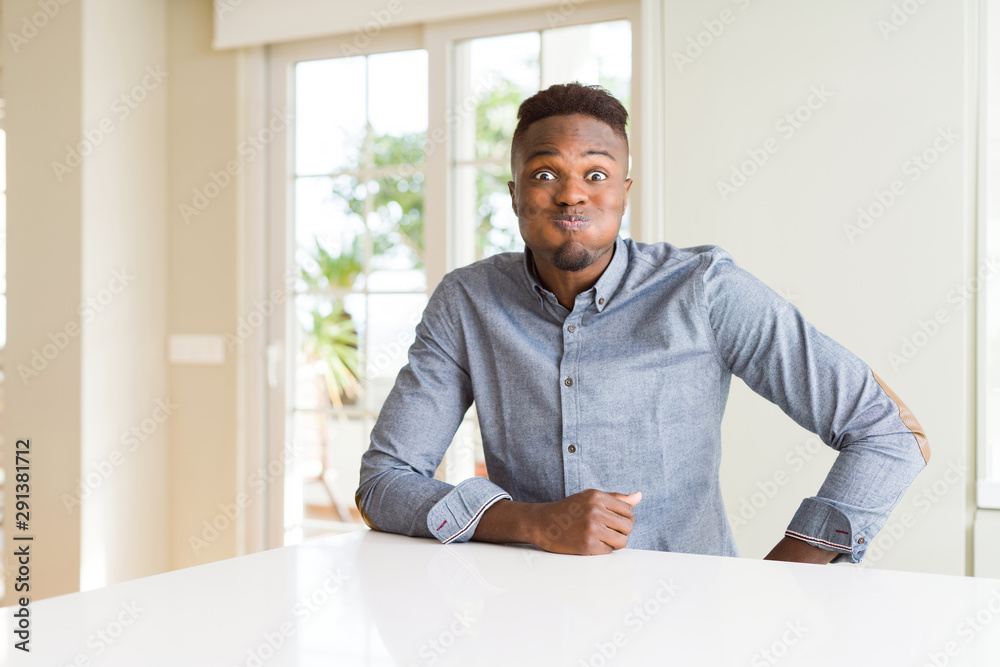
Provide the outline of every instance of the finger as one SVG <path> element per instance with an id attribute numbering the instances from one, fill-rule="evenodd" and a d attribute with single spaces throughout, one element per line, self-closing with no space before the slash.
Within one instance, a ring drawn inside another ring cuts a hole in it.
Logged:
<path id="1" fill-rule="evenodd" d="M 605 510 L 602 514 L 603 523 L 607 528 L 625 536 L 629 535 L 632 532 L 634 524 L 634 518 L 620 514 L 610 510 Z"/>
<path id="2" fill-rule="evenodd" d="M 636 504 L 641 500 L 642 496 L 641 492 L 636 492 L 629 494 L 625 494 L 613 492 L 609 494 L 620 499 L 629 504 L 634 506 Z"/>
<path id="3" fill-rule="evenodd" d="M 613 550 L 624 548 L 627 547 L 628 535 L 609 528 L 604 531 L 600 537 L 601 541 Z"/>
<path id="4" fill-rule="evenodd" d="M 634 511 L 633 509 L 634 503 L 629 503 L 618 497 L 618 494 L 608 494 L 605 498 L 604 507 L 610 511 L 634 521 Z"/>

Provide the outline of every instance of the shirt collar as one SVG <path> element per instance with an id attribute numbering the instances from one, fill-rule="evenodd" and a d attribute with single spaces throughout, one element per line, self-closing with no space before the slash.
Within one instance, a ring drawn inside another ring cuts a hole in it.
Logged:
<path id="1" fill-rule="evenodd" d="M 612 259 L 596 283 L 589 291 L 593 293 L 595 307 L 600 313 L 607 306 L 613 293 L 618 289 L 624 277 L 628 263 L 628 250 L 625 242 L 620 235 L 617 236 Z M 542 286 L 534 269 L 534 263 L 531 249 L 525 246 L 523 256 L 524 268 L 530 286 L 540 303 L 546 294 L 554 296 L 551 292 Z"/>

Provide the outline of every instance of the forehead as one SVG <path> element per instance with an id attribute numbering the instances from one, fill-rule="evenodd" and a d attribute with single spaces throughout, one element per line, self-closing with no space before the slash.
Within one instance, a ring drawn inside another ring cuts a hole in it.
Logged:
<path id="1" fill-rule="evenodd" d="M 604 150 L 618 157 L 627 157 L 627 148 L 625 140 L 621 137 L 606 123 L 590 116 L 579 114 L 546 117 L 532 123 L 520 138 L 514 152 L 520 160 L 540 149 L 554 149 L 559 152 L 584 152 L 590 149 Z"/>

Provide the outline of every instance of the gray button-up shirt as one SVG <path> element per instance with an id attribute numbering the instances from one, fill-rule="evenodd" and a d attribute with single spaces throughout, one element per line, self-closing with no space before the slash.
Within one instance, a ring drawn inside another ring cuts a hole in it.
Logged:
<path id="1" fill-rule="evenodd" d="M 629 548 L 738 556 L 720 489 L 721 424 L 732 373 L 839 453 L 818 495 L 803 500 L 785 534 L 840 553 L 833 561 L 858 561 L 930 454 L 918 421 L 863 361 L 805 321 L 798 309 L 742 268 L 719 246 L 676 247 L 668 243 L 646 244 L 618 237 L 611 262 L 593 287 L 577 296 L 570 311 L 539 283 L 529 251 L 494 256 L 448 273 L 430 297 L 403 367 L 372 431 L 370 448 L 363 456 L 356 501 L 367 523 L 380 530 L 453 542 L 469 540 L 485 510 L 500 499 L 528 502 L 551 502 L 590 488 L 626 493 L 641 491 Z M 477 408 L 489 478 L 475 477 L 453 486 L 432 477 L 472 401 Z"/>

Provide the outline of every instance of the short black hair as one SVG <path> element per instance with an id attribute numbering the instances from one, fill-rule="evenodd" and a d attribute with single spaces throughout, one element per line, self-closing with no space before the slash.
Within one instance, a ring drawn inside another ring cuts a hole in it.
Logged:
<path id="1" fill-rule="evenodd" d="M 628 144 L 626 129 L 628 114 L 622 103 L 600 85 L 585 85 L 578 82 L 553 85 L 524 100 L 519 107 L 517 114 L 518 122 L 513 134 L 511 148 L 512 170 L 514 149 L 518 142 L 530 125 L 539 120 L 553 116 L 576 114 L 587 115 L 605 123 Z"/>

